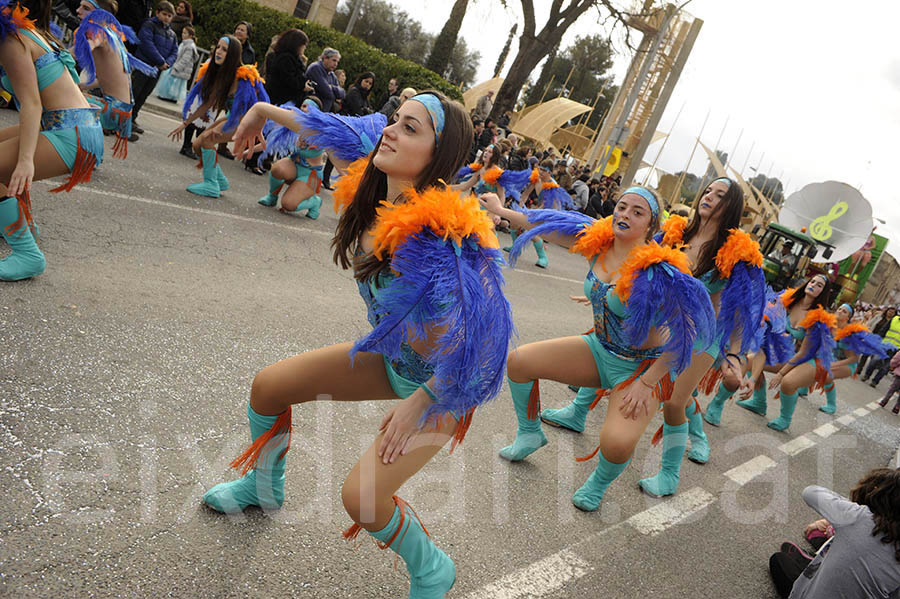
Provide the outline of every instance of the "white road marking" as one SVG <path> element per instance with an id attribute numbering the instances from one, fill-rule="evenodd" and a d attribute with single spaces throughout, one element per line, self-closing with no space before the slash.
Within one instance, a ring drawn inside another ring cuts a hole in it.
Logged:
<path id="1" fill-rule="evenodd" d="M 496 581 L 466 595 L 466 599 L 497 599 L 538 598 L 555 592 L 566 584 L 587 574 L 592 569 L 589 564 L 568 548 L 507 575 Z"/>
<path id="2" fill-rule="evenodd" d="M 826 438 L 830 436 L 839 430 L 839 429 L 830 423 L 827 423 L 811 431 L 821 437 Z"/>
<path id="3" fill-rule="evenodd" d="M 875 410 L 880 407 L 879 403 L 877 401 L 873 401 L 865 406 L 866 407 L 870 410 Z"/>
<path id="4" fill-rule="evenodd" d="M 628 519 L 627 523 L 643 534 L 648 534 L 656 536 L 672 526 L 684 520 L 715 502 L 716 498 L 705 490 L 699 487 L 695 487 L 687 491 L 679 493 L 640 513 L 636 514 Z"/>
<path id="5" fill-rule="evenodd" d="M 848 414 L 843 416 L 836 419 L 836 422 L 844 426 L 847 426 L 853 423 L 857 418 L 852 414 Z"/>
<path id="6" fill-rule="evenodd" d="M 816 443 L 805 435 L 796 438 L 786 443 L 782 444 L 779 448 L 780 450 L 788 455 L 793 456 L 805 450 L 814 446 Z"/>
<path id="7" fill-rule="evenodd" d="M 725 472 L 724 475 L 740 485 L 744 485 L 767 470 L 775 466 L 776 462 L 767 456 L 760 455 L 732 469 Z"/>
<path id="8" fill-rule="evenodd" d="M 862 407 L 854 411 L 853 413 L 857 418 L 862 417 L 868 414 L 869 412 L 866 408 Z"/>

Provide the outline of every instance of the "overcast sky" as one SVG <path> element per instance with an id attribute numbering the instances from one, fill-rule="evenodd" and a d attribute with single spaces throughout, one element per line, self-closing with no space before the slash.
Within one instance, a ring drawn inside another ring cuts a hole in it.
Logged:
<path id="1" fill-rule="evenodd" d="M 684 9 L 705 23 L 661 122 L 660 130 L 668 132 L 681 105 L 685 107 L 657 165 L 670 172 L 683 169 L 708 110 L 711 116 L 701 139 L 712 147 L 728 119 L 719 149 L 731 153 L 743 130 L 732 164 L 743 165 L 753 144 L 753 149 L 745 175 L 752 175 L 748 166 L 760 167 L 763 173 L 780 177 L 790 193 L 813 181 L 838 180 L 859 188 L 872 205 L 874 216 L 888 222 L 876 231 L 890 238 L 891 255 L 900 256 L 900 174 L 895 147 L 900 141 L 900 46 L 896 27 L 900 20 L 900 3 L 893 0 L 847 2 L 843 0 L 692 0 Z M 513 21 L 522 22 L 519 0 L 508 0 L 508 10 L 496 0 L 472 0 L 460 33 L 469 46 L 482 52 L 478 81 L 490 78 Z M 438 33 L 449 15 L 452 0 L 393 0 L 431 32 Z M 582 17 L 563 39 L 563 48 L 577 36 L 602 32 L 594 9 Z M 619 42 L 615 70 L 620 81 L 632 57 Z M 549 11 L 549 0 L 535 0 L 539 31 Z M 706 157 L 699 148 L 689 170 L 699 174 L 705 169 Z M 649 149 L 645 159 L 652 162 L 660 143 Z M 507 68 L 518 46 L 514 40 Z"/>

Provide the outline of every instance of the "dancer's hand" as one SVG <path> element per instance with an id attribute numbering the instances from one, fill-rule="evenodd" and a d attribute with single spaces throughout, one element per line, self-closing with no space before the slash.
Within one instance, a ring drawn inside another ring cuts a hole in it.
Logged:
<path id="1" fill-rule="evenodd" d="M 827 531 L 830 525 L 829 521 L 825 519 L 821 519 L 807 525 L 804 531 L 804 536 L 808 536 L 811 531 L 817 530 L 823 533 Z"/>
<path id="2" fill-rule="evenodd" d="M 234 146 L 233 151 L 234 155 L 238 158 L 245 158 L 251 156 L 258 147 L 265 148 L 265 139 L 262 134 L 262 130 L 265 124 L 266 119 L 257 108 L 258 105 L 254 105 L 244 116 L 241 120 L 232 138 Z"/>
<path id="3" fill-rule="evenodd" d="M 768 389 L 772 390 L 777 389 L 781 386 L 782 381 L 784 377 L 781 373 L 777 373 L 770 381 L 768 385 Z"/>
<path id="4" fill-rule="evenodd" d="M 591 300 L 585 296 L 570 296 L 571 300 L 577 303 L 588 306 L 592 306 Z"/>
<path id="5" fill-rule="evenodd" d="M 740 365 L 740 361 L 738 358 L 738 366 L 733 362 L 733 358 L 729 356 L 726 356 L 723 367 L 723 374 L 728 375 L 729 373 L 736 378 L 740 378 L 742 373 L 742 369 Z"/>
<path id="6" fill-rule="evenodd" d="M 186 129 L 187 125 L 183 122 L 171 132 L 169 133 L 168 137 L 172 138 L 175 141 L 181 141 L 183 131 Z"/>
<path id="7" fill-rule="evenodd" d="M 482 207 L 493 214 L 496 214 L 503 209 L 503 205 L 498 195 L 493 193 L 488 192 L 480 195 L 479 197 L 479 201 Z"/>
<path id="8" fill-rule="evenodd" d="M 491 214 L 491 219 L 495 228 L 499 225 L 500 225 L 501 219 L 498 215 L 494 214 Z"/>
<path id="9" fill-rule="evenodd" d="M 392 463 L 398 458 L 406 453 L 411 440 L 420 430 L 419 421 L 432 400 L 423 392 L 417 391 L 390 410 L 384 418 L 378 431 L 384 435 L 378 448 L 378 456 L 382 458 L 384 464 Z"/>
<path id="10" fill-rule="evenodd" d="M 741 400 L 749 399 L 752 393 L 755 386 L 755 381 L 749 372 L 743 378 L 740 385 L 739 390 L 739 396 Z"/>
<path id="11" fill-rule="evenodd" d="M 652 393 L 652 388 L 645 384 L 639 377 L 627 387 L 626 387 L 622 405 L 620 410 L 625 418 L 629 418 L 635 420 L 644 415 L 649 416 L 651 413 L 651 404 L 653 400 Z"/>
<path id="12" fill-rule="evenodd" d="M 18 196 L 22 194 L 30 192 L 32 181 L 34 174 L 34 167 L 33 160 L 18 161 L 7 186 L 9 191 L 10 196 Z"/>

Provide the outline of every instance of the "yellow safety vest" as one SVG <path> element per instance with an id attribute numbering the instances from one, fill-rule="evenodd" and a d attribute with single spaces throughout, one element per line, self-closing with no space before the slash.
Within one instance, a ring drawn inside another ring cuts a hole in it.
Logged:
<path id="1" fill-rule="evenodd" d="M 884 336 L 884 340 L 898 348 L 900 348 L 900 316 L 895 316 L 892 320 L 889 329 Z"/>

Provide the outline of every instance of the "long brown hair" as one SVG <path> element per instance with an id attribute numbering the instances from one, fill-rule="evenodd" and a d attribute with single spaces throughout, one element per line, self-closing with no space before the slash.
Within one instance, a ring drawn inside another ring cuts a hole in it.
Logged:
<path id="1" fill-rule="evenodd" d="M 871 471 L 864 477 L 850 493 L 850 500 L 858 504 L 867 506 L 872 513 L 875 524 L 871 536 L 881 536 L 881 542 L 885 544 L 892 544 L 895 552 L 895 559 L 900 563 L 900 469 L 880 468 Z"/>
<path id="2" fill-rule="evenodd" d="M 740 228 L 740 222 L 744 209 L 744 200 L 743 193 L 738 183 L 726 177 L 721 177 L 710 183 L 707 187 L 717 180 L 726 180 L 730 183 L 721 203 L 715 209 L 720 216 L 718 228 L 714 237 L 702 246 L 699 253 L 697 263 L 692 270 L 694 277 L 699 276 L 714 268 L 716 254 L 727 240 L 731 229 Z M 683 241 L 686 245 L 698 233 L 701 225 L 698 207 L 691 221 L 684 230 Z"/>
<path id="3" fill-rule="evenodd" d="M 383 138 L 379 138 L 357 188 L 352 202 L 341 215 L 335 235 L 332 240 L 334 262 L 344 269 L 353 268 L 356 280 L 366 281 L 389 268 L 389 257 L 385 256 L 380 260 L 373 256 L 360 256 L 357 260 L 355 253 L 362 235 L 374 225 L 378 205 L 387 199 L 387 175 L 376 168 L 372 160 L 379 150 Z M 437 91 L 428 90 L 420 93 L 431 94 L 440 100 L 444 113 L 444 127 L 431 161 L 418 176 L 414 183 L 415 190 L 422 191 L 428 187 L 444 185 L 443 181 L 450 181 L 467 158 L 474 132 L 471 120 L 463 107 Z"/>
<path id="4" fill-rule="evenodd" d="M 229 92 L 235 80 L 237 70 L 241 65 L 241 58 L 242 46 L 239 40 L 231 35 L 221 36 L 229 40 L 226 56 L 221 66 L 215 63 L 215 50 L 210 58 L 210 62 L 201 82 L 201 96 L 204 101 L 213 100 L 212 111 L 221 111 L 226 108 Z"/>
<path id="5" fill-rule="evenodd" d="M 825 308 L 830 304 L 831 284 L 830 280 L 823 274 L 818 273 L 808 278 L 797 288 L 786 307 L 788 313 L 797 304 L 804 299 L 806 286 L 816 277 L 820 277 L 824 280 L 824 284 L 823 288 L 817 297 L 810 303 L 810 309 Z"/>

